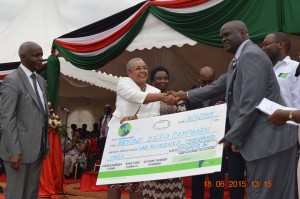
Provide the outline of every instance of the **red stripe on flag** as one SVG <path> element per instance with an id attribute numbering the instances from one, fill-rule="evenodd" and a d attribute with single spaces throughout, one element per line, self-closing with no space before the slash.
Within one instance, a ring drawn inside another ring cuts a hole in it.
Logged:
<path id="1" fill-rule="evenodd" d="M 0 78 L 1 80 L 5 78 L 8 74 L 2 74 L 1 76 L 0 74 Z"/>
<path id="2" fill-rule="evenodd" d="M 62 47 L 71 51 L 80 53 L 84 53 L 93 52 L 103 48 L 111 44 L 125 34 L 134 24 L 137 19 L 143 12 L 147 7 L 148 6 L 148 2 L 144 4 L 134 17 L 122 28 L 116 32 L 96 42 L 88 44 L 77 44 L 56 40 L 57 43 Z"/>
<path id="3" fill-rule="evenodd" d="M 182 8 L 195 6 L 206 2 L 210 0 L 184 0 L 168 1 L 161 1 L 151 0 L 149 3 L 152 5 L 164 7 L 169 8 Z"/>

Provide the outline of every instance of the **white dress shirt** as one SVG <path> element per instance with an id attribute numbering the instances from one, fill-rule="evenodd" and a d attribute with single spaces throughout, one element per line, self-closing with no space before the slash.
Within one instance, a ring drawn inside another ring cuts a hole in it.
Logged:
<path id="1" fill-rule="evenodd" d="M 33 73 L 34 72 L 32 72 L 27 68 L 23 65 L 21 64 L 20 66 L 25 73 L 35 93 L 35 91 L 33 83 L 33 78 L 32 80 L 31 76 Z M 42 104 L 45 111 L 45 101 L 43 93 L 39 84 L 38 79 L 37 82 L 37 87 L 38 93 L 42 102 Z M 35 75 L 36 73 L 34 71 Z"/>
<path id="2" fill-rule="evenodd" d="M 108 129 L 108 124 L 112 116 L 112 114 L 108 114 L 110 115 L 105 115 L 102 120 L 101 122 L 100 137 L 100 138 L 105 137 L 107 137 Z M 107 121 L 105 128 L 105 134 L 103 135 L 102 133 L 103 129 L 101 128 L 104 128 L 104 124 L 103 126 L 105 120 L 106 118 L 106 123 Z"/>
<path id="3" fill-rule="evenodd" d="M 288 55 L 287 57 L 281 61 L 278 61 L 274 67 L 274 71 L 278 81 L 280 88 L 281 95 L 284 100 L 286 104 L 286 106 L 294 108 L 300 109 L 300 77 L 295 77 L 295 73 L 297 68 L 299 64 L 299 62 L 293 60 L 292 61 Z"/>

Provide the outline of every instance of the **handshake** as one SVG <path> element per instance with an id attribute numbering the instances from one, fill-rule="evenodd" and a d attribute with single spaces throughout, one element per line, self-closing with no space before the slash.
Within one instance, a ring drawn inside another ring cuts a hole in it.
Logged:
<path id="1" fill-rule="evenodd" d="M 177 91 L 179 92 L 172 91 L 168 91 L 168 92 L 163 94 L 162 98 L 162 102 L 163 102 L 169 105 L 178 105 L 178 102 L 182 100 L 186 100 L 187 98 L 187 93 L 183 91 Z"/>

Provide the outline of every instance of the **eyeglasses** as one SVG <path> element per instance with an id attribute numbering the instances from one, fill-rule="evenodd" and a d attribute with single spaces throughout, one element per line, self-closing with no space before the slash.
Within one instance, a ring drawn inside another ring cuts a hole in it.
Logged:
<path id="1" fill-rule="evenodd" d="M 270 42 L 268 43 L 264 43 L 263 42 L 262 47 L 266 47 L 274 43 L 277 44 L 281 42 Z"/>
<path id="2" fill-rule="evenodd" d="M 140 66 L 130 69 L 132 71 L 138 71 L 139 72 L 143 70 L 148 70 L 148 67 L 146 66 L 138 67 Z"/>

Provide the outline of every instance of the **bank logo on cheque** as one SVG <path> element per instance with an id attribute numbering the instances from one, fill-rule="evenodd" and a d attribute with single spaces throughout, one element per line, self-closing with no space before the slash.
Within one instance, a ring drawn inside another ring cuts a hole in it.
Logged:
<path id="1" fill-rule="evenodd" d="M 121 125 L 118 131 L 118 135 L 122 137 L 126 136 L 130 133 L 131 129 L 132 129 L 131 124 L 127 123 L 125 123 Z"/>

